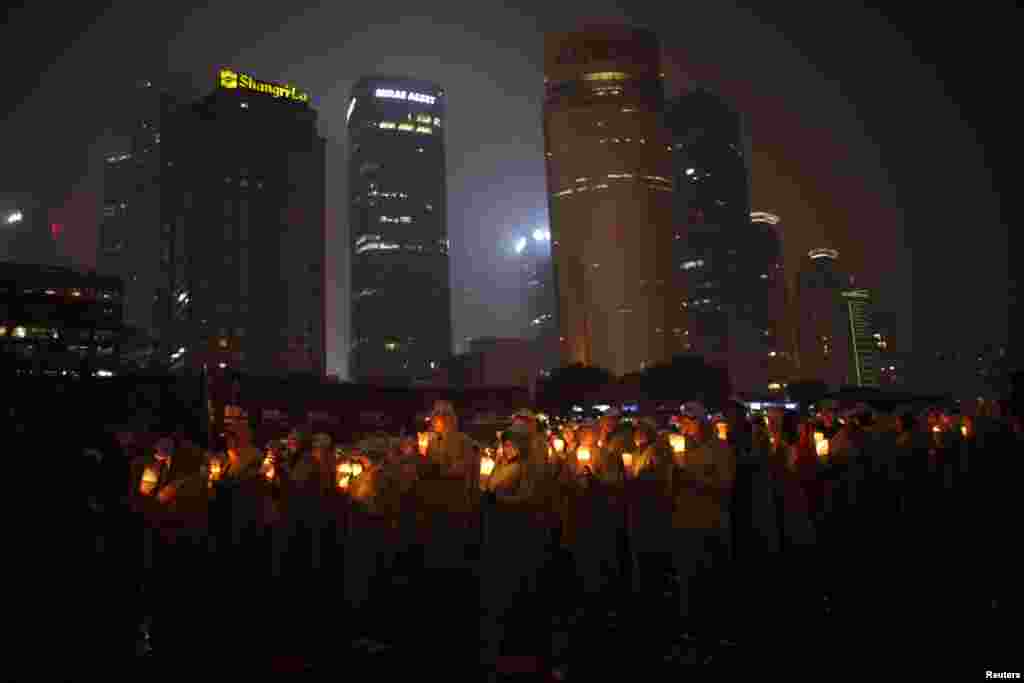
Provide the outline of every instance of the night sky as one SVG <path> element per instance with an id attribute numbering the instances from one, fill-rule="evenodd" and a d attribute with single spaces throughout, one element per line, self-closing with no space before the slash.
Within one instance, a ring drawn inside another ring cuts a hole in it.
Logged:
<path id="1" fill-rule="evenodd" d="M 696 82 L 718 91 L 746 114 L 753 142 L 753 206 L 782 216 L 788 275 L 812 246 L 839 248 L 844 267 L 875 292 L 879 310 L 905 312 L 897 346 L 918 351 L 1006 343 L 1008 334 L 1007 231 L 993 184 L 996 151 L 1006 145 L 996 102 L 1013 97 L 1009 36 L 1011 11 L 991 9 L 967 16 L 931 6 L 920 14 L 887 17 L 851 2 L 754 4 L 706 3 L 415 3 L 399 0 L 389 3 L 274 4 L 224 2 L 190 12 L 180 3 L 116 3 L 106 8 L 87 1 L 59 11 L 48 4 L 12 12 L 0 34 L 0 61 L 7 66 L 2 96 L 0 190 L 29 190 L 57 197 L 64 210 L 66 252 L 83 267 L 94 264 L 104 156 L 122 143 L 104 133 L 118 115 L 119 89 L 167 71 L 185 73 L 202 92 L 212 89 L 216 67 L 230 64 L 264 79 L 288 81 L 311 93 L 328 143 L 328 276 L 336 285 L 328 303 L 328 367 L 337 368 L 347 339 L 345 187 L 344 119 L 350 86 L 361 74 L 392 73 L 438 81 L 446 89 L 450 232 L 455 340 L 484 335 L 519 336 L 525 323 L 512 244 L 515 236 L 547 222 L 541 123 L 543 31 L 573 29 L 585 19 L 622 21 L 655 28 L 662 36 L 669 93 Z"/>

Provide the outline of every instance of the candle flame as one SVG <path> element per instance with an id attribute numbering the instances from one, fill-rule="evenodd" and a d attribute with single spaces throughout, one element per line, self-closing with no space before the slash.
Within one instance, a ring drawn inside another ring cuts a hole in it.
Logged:
<path id="1" fill-rule="evenodd" d="M 633 464 L 633 454 L 626 452 L 622 454 L 622 459 L 624 467 L 628 470 L 632 468 Z"/>
<path id="2" fill-rule="evenodd" d="M 590 461 L 591 457 L 591 452 L 589 448 L 585 447 L 580 447 L 577 451 L 577 458 L 578 462 L 582 463 L 586 463 Z"/>
<path id="3" fill-rule="evenodd" d="M 555 438 L 553 441 L 553 445 L 554 449 L 558 454 L 564 452 L 565 443 L 562 438 Z"/>
<path id="4" fill-rule="evenodd" d="M 491 457 L 485 457 L 481 459 L 481 463 L 480 467 L 481 475 L 485 476 L 489 476 L 493 471 L 495 466 L 495 462 Z"/>
<path id="5" fill-rule="evenodd" d="M 684 453 L 686 449 L 685 435 L 679 434 L 672 434 L 670 437 L 670 445 L 675 453 Z"/>
<path id="6" fill-rule="evenodd" d="M 821 457 L 825 457 L 829 455 L 829 441 L 824 439 L 817 442 L 816 447 L 817 455 Z"/>

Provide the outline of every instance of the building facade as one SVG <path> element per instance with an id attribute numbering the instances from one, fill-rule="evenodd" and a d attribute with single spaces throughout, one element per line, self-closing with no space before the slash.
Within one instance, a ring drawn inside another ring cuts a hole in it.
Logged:
<path id="1" fill-rule="evenodd" d="M 354 86 L 347 113 L 349 200 L 348 210 L 351 244 L 351 342 L 349 374 L 354 380 L 407 383 L 440 367 L 452 352 L 451 293 L 449 278 L 449 245 L 446 216 L 445 93 L 437 84 L 405 78 L 363 77 Z"/>
<path id="2" fill-rule="evenodd" d="M 696 89 L 670 101 L 666 109 L 666 125 L 671 131 L 676 223 L 673 248 L 679 290 L 688 293 L 681 305 L 685 312 L 684 336 L 687 349 L 729 369 L 733 387 L 746 392 L 781 391 L 787 380 L 786 364 L 792 360 L 788 345 L 780 337 L 780 320 L 785 307 L 785 285 L 778 215 L 750 211 L 750 168 L 742 116 L 720 97 L 705 89 Z"/>
<path id="3" fill-rule="evenodd" d="M 139 121 L 131 152 L 108 159 L 107 199 L 101 241 L 100 265 L 126 278 L 128 323 L 152 334 L 171 369 L 226 369 L 253 374 L 325 374 L 324 277 L 325 239 L 325 172 L 324 141 L 317 131 L 317 115 L 307 95 L 290 86 L 262 81 L 232 69 L 220 69 L 214 91 L 197 101 L 183 101 L 165 89 L 148 98 L 150 117 Z"/>
<path id="4" fill-rule="evenodd" d="M 616 26 L 595 26 L 569 33 L 548 34 L 545 38 L 545 89 L 544 126 L 549 209 L 562 358 L 564 362 L 600 366 L 622 376 L 665 361 L 682 348 L 682 328 L 678 313 L 682 297 L 672 276 L 673 200 L 669 139 L 663 123 L 664 92 L 658 39 L 652 31 Z"/>
<path id="5" fill-rule="evenodd" d="M 52 266 L 15 263 L 0 263 L 0 375 L 45 376 L 78 378 L 115 376 L 120 370 L 120 349 L 122 326 L 122 283 L 116 278 L 80 273 L 69 269 Z"/>

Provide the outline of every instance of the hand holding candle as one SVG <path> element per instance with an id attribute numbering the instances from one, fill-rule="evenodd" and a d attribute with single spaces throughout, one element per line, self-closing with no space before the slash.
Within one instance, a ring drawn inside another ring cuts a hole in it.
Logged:
<path id="1" fill-rule="evenodd" d="M 428 432 L 418 432 L 418 445 L 421 456 L 426 457 L 429 445 L 430 435 Z"/>
<path id="2" fill-rule="evenodd" d="M 621 456 L 625 472 L 629 475 L 633 473 L 633 454 L 628 452 L 624 452 Z"/>
<path id="3" fill-rule="evenodd" d="M 140 493 L 145 496 L 151 495 L 156 487 L 158 481 L 159 473 L 157 468 L 152 466 L 148 466 L 143 469 L 142 478 L 140 484 Z"/>

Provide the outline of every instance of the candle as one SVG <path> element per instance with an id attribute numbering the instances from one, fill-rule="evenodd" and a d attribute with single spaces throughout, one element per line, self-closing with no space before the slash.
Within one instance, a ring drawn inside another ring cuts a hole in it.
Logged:
<path id="1" fill-rule="evenodd" d="M 816 443 L 816 449 L 818 457 L 826 458 L 829 454 L 829 440 L 822 439 Z"/>
<path id="2" fill-rule="evenodd" d="M 147 496 L 151 495 L 157 484 L 159 475 L 157 467 L 148 466 L 144 468 L 140 485 L 140 493 Z"/>
<path id="3" fill-rule="evenodd" d="M 684 453 L 686 449 L 685 436 L 681 434 L 671 434 L 669 438 L 671 447 L 675 453 Z"/>
<path id="4" fill-rule="evenodd" d="M 493 471 L 495 466 L 495 461 L 491 458 L 486 456 L 481 459 L 480 472 L 482 476 L 490 476 Z"/>
<path id="5" fill-rule="evenodd" d="M 577 451 L 577 461 L 582 465 L 588 464 L 591 458 L 591 452 L 589 448 L 585 447 L 580 447 Z"/>
<path id="6" fill-rule="evenodd" d="M 565 444 L 564 440 L 561 438 L 556 438 L 552 441 L 555 452 L 560 454 L 564 452 Z"/>
<path id="7" fill-rule="evenodd" d="M 351 475 L 354 477 L 359 477 L 363 470 L 361 463 L 352 463 L 350 467 L 351 467 Z"/>
<path id="8" fill-rule="evenodd" d="M 716 428 L 717 434 L 720 440 L 727 440 L 728 436 L 728 423 L 724 422 L 719 422 L 715 424 Z"/>
<path id="9" fill-rule="evenodd" d="M 813 436 L 815 444 L 818 444 L 825 440 L 825 436 L 823 432 L 819 431 L 815 431 Z"/>
<path id="10" fill-rule="evenodd" d="M 339 463 L 337 467 L 338 483 L 338 487 L 341 489 L 347 489 L 352 475 L 352 464 L 345 462 L 343 463 Z"/>
<path id="11" fill-rule="evenodd" d="M 264 475 L 268 480 L 272 480 L 275 476 L 275 472 L 273 460 L 272 456 L 267 455 L 264 460 L 262 466 L 262 470 Z"/>
<path id="12" fill-rule="evenodd" d="M 932 431 L 935 433 L 940 433 L 942 430 L 940 426 L 937 425 L 932 427 Z"/>
<path id="13" fill-rule="evenodd" d="M 624 452 L 622 455 L 622 460 L 624 467 L 627 471 L 631 471 L 633 466 L 633 453 Z"/>
<path id="14" fill-rule="evenodd" d="M 426 456 L 429 444 L 429 440 L 430 436 L 428 432 L 419 432 L 418 435 L 418 444 L 421 456 Z"/>
<path id="15" fill-rule="evenodd" d="M 960 428 L 962 436 L 967 437 L 968 435 L 968 429 L 966 425 L 962 425 Z"/>

